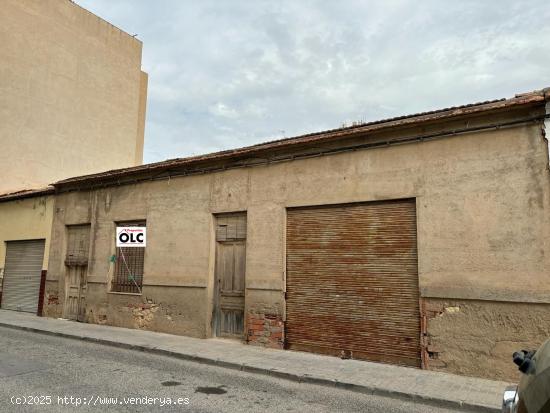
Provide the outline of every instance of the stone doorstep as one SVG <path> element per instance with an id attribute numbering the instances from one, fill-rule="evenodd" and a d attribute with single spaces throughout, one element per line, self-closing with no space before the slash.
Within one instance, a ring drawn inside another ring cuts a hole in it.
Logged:
<path id="1" fill-rule="evenodd" d="M 0 310 L 0 326 L 74 339 L 78 339 L 128 349 L 133 349 L 246 372 L 262 374 L 294 381 L 341 388 L 357 392 L 401 399 L 441 407 L 457 408 L 467 411 L 490 412 L 501 412 L 500 398 L 507 383 L 452 375 L 445 373 L 425 372 L 411 368 L 365 362 L 365 369 L 374 364 L 384 377 L 374 384 L 353 378 L 357 374 L 352 366 L 347 372 L 341 368 L 314 373 L 320 364 L 318 358 L 328 358 L 324 366 L 337 359 L 331 357 L 260 347 L 256 345 L 251 346 L 237 342 L 218 339 L 200 339 L 126 328 L 81 323 L 77 323 L 79 330 L 85 329 L 90 331 L 82 333 L 68 325 L 70 321 L 42 318 L 32 315 Z M 451 377 L 460 388 L 478 388 L 484 384 L 491 383 L 486 400 L 481 401 L 474 397 L 470 400 L 458 400 L 453 388 L 434 395 L 434 388 L 441 387 L 438 381 L 439 376 L 447 378 Z M 204 351 L 197 352 L 190 348 L 186 352 L 178 341 L 199 341 Z M 279 362 L 284 359 L 285 354 L 289 355 L 285 368 L 277 368 L 266 366 L 266 361 L 275 359 Z M 409 376 L 409 385 L 395 386 L 395 381 L 403 380 L 403 376 Z M 260 353 L 252 354 L 248 357 L 235 357 L 231 359 L 234 352 Z M 307 369 L 307 363 L 314 360 L 316 368 Z M 301 357 L 305 359 L 302 363 L 297 364 L 296 359 Z M 164 345 L 157 345 L 159 339 L 164 339 Z M 206 343 L 211 343 L 210 349 L 204 347 Z"/>

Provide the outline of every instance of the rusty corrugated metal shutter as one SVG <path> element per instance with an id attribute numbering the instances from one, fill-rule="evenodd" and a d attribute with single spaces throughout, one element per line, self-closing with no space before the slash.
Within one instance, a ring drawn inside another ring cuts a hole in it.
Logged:
<path id="1" fill-rule="evenodd" d="M 45 247 L 45 240 L 16 241 L 10 241 L 6 243 L 6 255 L 3 284 L 2 301 L 2 309 L 12 310 L 35 313 L 37 312 L 39 296 L 42 267 Z"/>
<path id="2" fill-rule="evenodd" d="M 416 234 L 416 212 L 414 200 L 391 201 L 289 209 L 287 216 L 287 301 L 286 342 L 288 348 L 293 349 L 419 367 L 421 363 L 420 348 L 420 321 Z"/>

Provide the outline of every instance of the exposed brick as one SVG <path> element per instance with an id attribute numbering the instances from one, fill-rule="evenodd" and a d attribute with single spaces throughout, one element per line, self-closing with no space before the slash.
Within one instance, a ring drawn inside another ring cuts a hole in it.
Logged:
<path id="1" fill-rule="evenodd" d="M 47 296 L 47 304 L 50 305 L 55 305 L 59 304 L 59 298 L 57 294 L 48 293 Z"/>
<path id="2" fill-rule="evenodd" d="M 433 313 L 433 315 L 436 315 L 444 311 L 444 306 L 442 303 L 430 301 L 424 301 L 425 311 L 428 312 Z"/>
<path id="3" fill-rule="evenodd" d="M 259 313 L 249 313 L 247 316 L 248 333 L 247 342 L 252 345 L 259 345 L 271 348 L 283 348 L 284 324 L 280 316 L 272 313 L 265 314 Z"/>

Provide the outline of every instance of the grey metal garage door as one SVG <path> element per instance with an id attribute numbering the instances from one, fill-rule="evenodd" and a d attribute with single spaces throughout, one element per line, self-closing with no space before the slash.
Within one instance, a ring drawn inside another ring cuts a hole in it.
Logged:
<path id="1" fill-rule="evenodd" d="M 31 240 L 29 241 L 11 241 L 7 242 L 5 267 L 4 272 L 2 299 L 2 309 L 12 310 L 35 313 L 37 312 L 42 268 L 45 245 L 45 240 Z"/>

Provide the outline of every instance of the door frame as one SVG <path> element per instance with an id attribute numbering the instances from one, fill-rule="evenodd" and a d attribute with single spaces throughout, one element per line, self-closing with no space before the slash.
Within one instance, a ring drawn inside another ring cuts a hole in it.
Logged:
<path id="1" fill-rule="evenodd" d="M 233 239 L 225 241 L 218 241 L 217 236 L 217 224 L 219 218 L 235 215 L 240 215 L 245 217 L 246 225 L 248 229 L 248 212 L 244 209 L 239 211 L 230 211 L 215 213 L 212 214 L 212 248 L 213 254 L 211 254 L 212 264 L 212 273 L 211 280 L 213 280 L 210 302 L 211 303 L 209 312 L 210 320 L 209 324 L 210 330 L 209 336 L 215 338 L 237 339 L 244 340 L 246 336 L 247 326 L 246 314 L 247 306 L 246 297 L 247 273 L 248 235 L 248 230 L 246 230 L 245 238 L 237 239 Z M 245 268 L 243 294 L 243 331 L 241 336 L 226 336 L 219 334 L 220 322 L 220 293 L 221 285 L 218 279 L 218 244 L 227 243 L 234 243 L 239 242 L 244 243 L 245 253 Z"/>
<path id="2" fill-rule="evenodd" d="M 82 287 L 83 281 L 85 286 L 84 291 L 84 300 L 86 299 L 87 291 L 88 263 L 90 262 L 92 250 L 91 246 L 92 240 L 92 234 L 91 230 L 92 224 L 89 222 L 71 224 L 66 224 L 65 227 L 63 246 L 63 286 L 64 290 L 63 295 L 64 299 L 62 313 L 63 318 L 67 318 L 67 310 L 70 280 L 70 276 L 69 276 L 71 269 L 79 268 L 79 276 L 80 280 L 79 284 L 78 307 L 80 310 L 82 295 Z M 69 252 L 69 232 L 71 228 L 76 228 L 78 227 L 87 227 L 88 233 L 88 247 L 86 257 L 75 262 L 67 263 L 67 255 Z M 83 321 L 85 320 L 85 308 L 83 313 L 81 316 L 79 310 L 76 318 L 70 320 Z"/>

